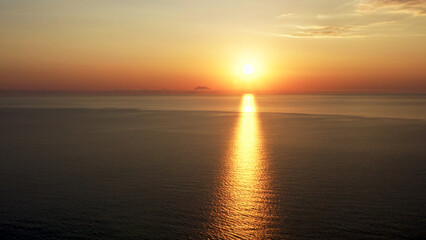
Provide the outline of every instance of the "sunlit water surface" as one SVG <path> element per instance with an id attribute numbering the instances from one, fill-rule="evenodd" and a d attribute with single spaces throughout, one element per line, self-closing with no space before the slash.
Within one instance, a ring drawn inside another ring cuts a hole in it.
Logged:
<path id="1" fill-rule="evenodd" d="M 258 112 L 292 113 L 309 114 L 340 115 L 370 117 L 385 117 L 419 119 L 426 119 L 426 95 L 258 95 L 255 100 L 259 106 Z M 113 108 L 120 109 L 159 110 L 204 111 L 216 111 L 239 112 L 240 95 L 220 96 L 205 95 L 159 96 L 74 96 L 21 96 L 17 97 L 9 96 L 0 96 L 0 108 L 81 108 L 86 109 Z"/>
<path id="2" fill-rule="evenodd" d="M 425 236 L 426 214 L 424 206 L 426 202 L 426 149 L 425 96 L 258 96 L 246 94 L 242 96 L 123 96 L 83 97 L 79 96 L 57 97 L 0 97 L 0 236 L 6 239 L 420 239 Z"/>
<path id="3" fill-rule="evenodd" d="M 234 238 L 232 237 L 247 239 L 267 239 L 271 237 L 271 229 L 269 225 L 274 219 L 276 212 L 271 201 L 274 197 L 270 187 L 269 178 L 267 153 L 263 148 L 263 141 L 260 130 L 258 121 L 254 96 L 250 94 L 243 95 L 241 106 L 241 112 L 238 123 L 235 130 L 234 137 L 230 143 L 229 152 L 225 160 L 220 183 L 215 196 L 211 221 L 212 232 L 210 237 L 220 237 L 224 239 Z"/>

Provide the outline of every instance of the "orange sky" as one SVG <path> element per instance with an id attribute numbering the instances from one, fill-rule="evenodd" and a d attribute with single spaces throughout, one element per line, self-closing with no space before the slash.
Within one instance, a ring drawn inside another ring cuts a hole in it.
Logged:
<path id="1" fill-rule="evenodd" d="M 355 0 L 277 1 L 244 0 L 226 1 L 189 0 L 175 1 L 169 0 L 147 1 L 126 0 L 52 1 L 10 1 L 0 0 L 0 90 L 16 89 L 23 90 L 128 90 L 151 89 L 190 90 L 199 85 L 207 86 L 214 90 L 238 90 L 248 85 L 255 90 L 279 92 L 426 92 L 426 0 Z M 256 70 L 249 84 L 241 72 L 243 64 L 248 62 L 252 63 Z"/>

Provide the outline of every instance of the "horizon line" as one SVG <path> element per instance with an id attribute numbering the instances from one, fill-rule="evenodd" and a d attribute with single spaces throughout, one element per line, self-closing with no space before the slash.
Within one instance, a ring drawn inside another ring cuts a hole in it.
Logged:
<path id="1" fill-rule="evenodd" d="M 285 91 L 249 90 L 174 90 L 166 89 L 122 90 L 69 90 L 65 89 L 57 90 L 15 90 L 17 89 L 3 90 L 0 89 L 0 95 L 29 94 L 47 94 L 45 95 L 53 94 L 76 95 L 84 94 L 103 95 L 111 94 L 112 95 L 183 95 L 187 94 L 196 95 L 231 95 L 249 93 L 271 95 L 425 95 L 426 91 L 415 91 L 411 90 L 401 91 L 402 90 L 394 91 L 385 90 L 381 91 L 374 90 L 342 91 L 329 91 L 325 90 L 313 91 Z"/>

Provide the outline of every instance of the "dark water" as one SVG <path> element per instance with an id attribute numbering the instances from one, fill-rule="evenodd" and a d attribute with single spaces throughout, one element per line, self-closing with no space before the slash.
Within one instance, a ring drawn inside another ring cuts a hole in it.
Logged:
<path id="1" fill-rule="evenodd" d="M 426 100 L 424 96 L 244 96 L 94 97 L 52 97 L 0 98 L 0 239 L 422 239 L 426 234 Z"/>

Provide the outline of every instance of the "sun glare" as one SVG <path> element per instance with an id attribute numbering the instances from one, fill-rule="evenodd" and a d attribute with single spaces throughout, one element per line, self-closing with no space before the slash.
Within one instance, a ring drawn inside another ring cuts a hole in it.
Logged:
<path id="1" fill-rule="evenodd" d="M 275 209 L 273 204 L 269 201 L 273 196 L 268 176 L 267 154 L 263 147 L 263 139 L 256 109 L 255 95 L 249 94 L 244 94 L 241 104 L 239 119 L 234 133 L 234 137 L 230 144 L 229 152 L 226 156 L 226 160 L 221 177 L 222 183 L 217 191 L 212 217 L 213 235 L 217 234 L 223 238 L 227 239 L 237 236 L 242 239 L 269 239 L 268 227 L 271 219 L 275 218 Z"/>
<path id="2" fill-rule="evenodd" d="M 254 102 L 254 98 L 252 94 L 245 94 L 243 97 L 243 99 L 241 107 L 241 112 L 244 113 L 252 113 L 256 112 Z"/>
<path id="3" fill-rule="evenodd" d="M 243 68 L 243 70 L 244 74 L 248 76 L 252 75 L 255 71 L 255 69 L 253 65 L 251 64 L 245 64 Z"/>

